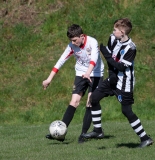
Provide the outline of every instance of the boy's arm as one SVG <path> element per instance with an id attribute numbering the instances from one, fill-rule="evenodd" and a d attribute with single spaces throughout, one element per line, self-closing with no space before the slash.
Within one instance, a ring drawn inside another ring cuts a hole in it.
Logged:
<path id="1" fill-rule="evenodd" d="M 49 76 L 46 80 L 44 80 L 42 84 L 44 89 L 45 91 L 46 89 L 49 85 L 56 74 L 57 73 L 52 70 Z"/>
<path id="2" fill-rule="evenodd" d="M 90 82 L 92 82 L 90 78 L 90 75 L 93 69 L 94 69 L 94 65 L 92 64 L 90 64 L 87 71 L 84 75 L 82 75 L 83 78 L 87 78 Z"/>
<path id="3" fill-rule="evenodd" d="M 117 80 L 118 80 L 116 71 L 112 65 L 108 62 L 107 61 L 108 68 L 109 78 L 110 84 L 113 88 L 114 87 L 117 85 Z M 112 45 L 113 45 L 118 42 L 116 41 L 114 36 L 112 35 L 114 34 L 111 34 L 108 41 L 107 45 L 109 50 L 112 50 Z M 102 49 L 103 48 L 99 49 L 102 50 Z"/>
<path id="4" fill-rule="evenodd" d="M 61 67 L 70 57 L 73 53 L 73 51 L 70 47 L 69 45 L 68 45 L 65 50 L 63 54 L 61 56 L 52 70 L 50 74 L 47 79 L 42 82 L 42 83 L 44 90 L 48 87 L 54 77 Z"/>
<path id="5" fill-rule="evenodd" d="M 90 79 L 88 80 L 91 82 L 92 82 L 90 78 L 90 75 L 94 68 L 98 60 L 100 52 L 99 51 L 98 43 L 96 39 L 93 39 L 91 45 L 92 50 L 91 53 L 91 58 L 89 66 L 85 74 L 81 76 L 84 78 Z"/>
<path id="6" fill-rule="evenodd" d="M 107 61 L 109 63 L 118 70 L 122 72 L 129 66 L 127 65 L 126 64 L 121 62 L 122 63 L 118 62 L 117 62 L 112 58 L 111 54 L 110 54 L 105 46 L 104 47 L 102 43 L 100 46 L 100 49 L 103 55 Z M 131 55 L 130 60 L 133 61 L 135 57 L 135 50 L 131 50 L 130 53 Z M 132 53 L 133 51 L 133 55 Z"/>
<path id="7" fill-rule="evenodd" d="M 109 78 L 110 84 L 113 88 L 114 87 L 117 85 L 117 80 L 118 80 L 116 72 L 114 69 L 114 67 L 108 62 L 107 61 L 108 67 Z"/>

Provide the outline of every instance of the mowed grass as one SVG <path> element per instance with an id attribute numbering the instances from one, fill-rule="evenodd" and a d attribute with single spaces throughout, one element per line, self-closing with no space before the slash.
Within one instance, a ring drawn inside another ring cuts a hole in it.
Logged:
<path id="1" fill-rule="evenodd" d="M 103 126 L 105 134 L 105 138 L 101 140 L 90 140 L 82 144 L 78 144 L 77 140 L 80 133 L 81 128 L 81 124 L 75 124 L 74 122 L 69 126 L 65 141 L 61 142 L 46 139 L 45 136 L 48 132 L 49 124 L 39 125 L 6 125 L 0 127 L 1 132 L 0 133 L 0 143 L 1 141 L 0 150 L 0 159 L 3 160 L 104 160 L 125 160 L 123 159 L 130 160 L 153 160 L 155 156 L 155 145 L 150 146 L 142 149 L 137 148 L 140 142 L 139 139 L 133 131 L 128 123 L 129 122 L 116 122 L 107 122 L 103 123 Z M 142 121 L 143 125 L 146 130 L 148 134 L 150 134 L 153 139 L 155 139 L 155 130 L 154 121 Z"/>

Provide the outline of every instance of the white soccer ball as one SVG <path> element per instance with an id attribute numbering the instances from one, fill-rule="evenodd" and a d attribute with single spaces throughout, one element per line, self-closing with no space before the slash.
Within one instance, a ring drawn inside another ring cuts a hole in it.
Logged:
<path id="1" fill-rule="evenodd" d="M 54 121 L 50 124 L 49 129 L 51 136 L 56 139 L 61 139 L 65 138 L 65 136 L 67 132 L 67 128 L 66 124 L 62 121 L 61 120 L 58 120 Z"/>

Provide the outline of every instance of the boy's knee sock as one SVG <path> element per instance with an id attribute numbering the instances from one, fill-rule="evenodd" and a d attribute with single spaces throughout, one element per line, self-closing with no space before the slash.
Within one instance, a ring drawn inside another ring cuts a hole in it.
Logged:
<path id="1" fill-rule="evenodd" d="M 90 107 L 86 107 L 85 115 L 84 116 L 83 121 L 82 132 L 80 133 L 87 133 L 87 132 L 90 127 L 92 121 L 91 108 Z"/>
<path id="2" fill-rule="evenodd" d="M 67 108 L 62 120 L 66 125 L 68 127 L 74 116 L 74 114 L 76 110 L 76 108 L 70 105 L 69 104 L 68 108 Z"/>
<path id="3" fill-rule="evenodd" d="M 138 136 L 140 137 L 141 141 L 147 140 L 149 138 L 144 130 L 144 129 L 140 121 L 137 116 L 133 113 L 131 105 L 122 105 L 122 113 L 125 115 L 129 122 L 131 126 Z"/>
<path id="4" fill-rule="evenodd" d="M 136 120 L 129 121 L 130 124 L 133 129 L 139 137 L 140 137 L 141 141 L 144 141 L 148 139 L 149 138 L 146 133 L 141 123 L 141 122 L 136 115 L 133 116 L 136 116 L 132 118 Z"/>
<path id="5" fill-rule="evenodd" d="M 101 133 L 102 132 L 101 119 L 101 107 L 102 106 L 98 105 L 94 107 L 92 107 L 91 115 L 92 113 L 92 120 L 94 128 L 94 131 L 98 133 Z"/>

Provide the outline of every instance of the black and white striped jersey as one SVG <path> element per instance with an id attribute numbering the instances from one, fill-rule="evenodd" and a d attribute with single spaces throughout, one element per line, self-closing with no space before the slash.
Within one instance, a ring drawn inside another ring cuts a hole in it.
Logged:
<path id="1" fill-rule="evenodd" d="M 116 39 L 114 35 L 112 34 L 111 34 L 108 42 L 108 46 L 106 47 L 109 52 L 110 53 L 112 54 L 112 58 L 117 62 L 119 63 L 123 63 L 126 68 L 124 71 L 119 71 L 118 69 L 114 68 L 115 72 L 117 75 L 118 79 L 117 84 L 117 88 L 125 92 L 132 92 L 134 87 L 135 82 L 134 71 L 134 59 L 136 55 L 136 47 L 135 45 L 130 38 L 126 41 L 124 42 L 120 42 L 120 40 Z"/>

